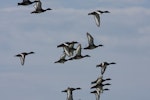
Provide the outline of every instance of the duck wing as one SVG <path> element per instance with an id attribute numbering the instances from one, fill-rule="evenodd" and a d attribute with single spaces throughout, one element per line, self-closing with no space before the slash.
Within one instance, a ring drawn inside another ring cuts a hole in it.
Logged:
<path id="1" fill-rule="evenodd" d="M 94 43 L 94 38 L 89 34 L 91 33 L 87 33 L 87 36 L 89 45 L 93 45 Z"/>
<path id="2" fill-rule="evenodd" d="M 63 49 L 66 55 L 69 57 L 71 56 L 69 47 L 68 46 L 64 46 Z"/>
<path id="3" fill-rule="evenodd" d="M 103 75 L 106 69 L 106 65 L 105 67 L 101 67 L 101 74 Z"/>
<path id="4" fill-rule="evenodd" d="M 97 26 L 99 27 L 100 25 L 100 15 L 97 13 L 95 13 L 94 18 Z"/>
<path id="5" fill-rule="evenodd" d="M 98 90 L 95 90 L 90 93 L 94 93 L 96 98 L 96 100 L 99 100 L 100 98 L 100 94 Z"/>
<path id="6" fill-rule="evenodd" d="M 76 52 L 76 56 L 80 56 L 81 54 L 81 45 L 80 43 L 77 47 Z"/>
<path id="7" fill-rule="evenodd" d="M 34 8 L 37 10 L 41 10 L 42 8 L 42 4 L 40 0 L 35 0 L 37 1 L 39 1 L 35 3 Z"/>
<path id="8" fill-rule="evenodd" d="M 23 54 L 19 54 L 22 56 L 19 57 L 22 65 L 24 65 L 25 59 L 25 55 Z"/>
<path id="9" fill-rule="evenodd" d="M 60 59 L 65 59 L 66 55 L 65 51 L 61 56 Z"/>
<path id="10" fill-rule="evenodd" d="M 97 93 L 95 96 L 96 96 L 96 100 L 100 100 L 100 94 Z"/>

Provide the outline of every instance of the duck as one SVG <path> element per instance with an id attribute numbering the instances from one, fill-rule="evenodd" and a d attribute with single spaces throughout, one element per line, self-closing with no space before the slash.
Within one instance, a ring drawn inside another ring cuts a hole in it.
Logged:
<path id="1" fill-rule="evenodd" d="M 103 84 L 97 84 L 91 87 L 91 89 L 96 88 L 104 89 L 103 88 L 104 86 L 111 85 L 110 83 L 107 83 Z"/>
<path id="2" fill-rule="evenodd" d="M 24 5 L 22 6 L 30 5 L 36 2 L 39 2 L 37 1 L 32 1 L 28 0 L 24 0 L 21 2 L 17 4 L 20 5 Z"/>
<path id="3" fill-rule="evenodd" d="M 64 63 L 68 60 L 64 58 L 67 56 L 66 55 L 65 51 L 58 61 L 53 62 L 56 63 Z"/>
<path id="4" fill-rule="evenodd" d="M 73 100 L 73 91 L 76 90 L 80 90 L 81 88 L 80 87 L 76 88 L 74 88 L 68 87 L 68 88 L 62 91 L 62 92 L 66 92 L 67 94 L 67 100 Z"/>
<path id="5" fill-rule="evenodd" d="M 101 67 L 101 74 L 103 75 L 108 65 L 115 64 L 117 63 L 113 62 L 109 63 L 107 62 L 103 62 L 98 65 L 95 66 L 97 67 Z"/>
<path id="6" fill-rule="evenodd" d="M 110 78 L 103 79 L 103 76 L 98 77 L 95 81 L 90 82 L 92 83 L 90 84 L 101 84 L 105 81 L 110 80 L 112 79 Z"/>
<path id="7" fill-rule="evenodd" d="M 88 50 L 94 49 L 98 47 L 103 46 L 102 44 L 96 45 L 94 43 L 94 39 L 91 34 L 87 32 L 88 44 L 88 46 L 83 49 L 90 49 Z"/>
<path id="8" fill-rule="evenodd" d="M 88 15 L 93 15 L 97 26 L 100 27 L 100 14 L 107 13 L 111 13 L 109 11 L 105 11 L 98 10 L 88 13 Z"/>
<path id="9" fill-rule="evenodd" d="M 34 4 L 35 10 L 36 11 L 32 11 L 31 14 L 34 13 L 40 13 L 44 12 L 48 10 L 53 10 L 51 8 L 43 9 L 42 6 L 42 2 L 39 0 L 35 0 L 39 2 L 36 2 L 35 6 Z"/>
<path id="10" fill-rule="evenodd" d="M 70 42 L 66 42 L 61 44 L 57 46 L 57 48 L 62 47 L 63 47 L 63 49 L 67 56 L 69 57 L 73 56 L 74 52 L 76 49 L 75 50 L 74 45 L 78 43 L 77 41 L 72 41 Z"/>
<path id="11" fill-rule="evenodd" d="M 110 83 L 106 83 L 104 84 L 97 84 L 91 87 L 91 89 L 95 89 L 93 88 L 97 89 L 102 93 L 103 93 L 104 89 L 105 91 L 104 86 L 112 85 Z"/>
<path id="12" fill-rule="evenodd" d="M 77 41 L 73 41 L 71 42 L 66 42 L 66 44 L 68 44 L 70 55 L 73 56 L 74 54 L 75 49 L 76 50 L 74 47 L 74 45 L 78 43 Z"/>
<path id="13" fill-rule="evenodd" d="M 95 94 L 96 100 L 100 100 L 100 96 L 103 90 L 104 91 L 108 91 L 110 89 L 106 88 L 102 90 L 99 88 L 95 88 L 97 89 L 91 92 L 91 93 Z"/>
<path id="14" fill-rule="evenodd" d="M 76 55 L 68 59 L 68 60 L 81 59 L 86 57 L 90 57 L 90 55 L 83 55 L 85 56 L 81 55 L 81 47 L 82 49 L 81 44 L 78 44 L 76 51 Z"/>
<path id="15" fill-rule="evenodd" d="M 65 42 L 58 45 L 57 44 L 57 48 L 61 47 L 68 46 L 72 48 L 75 46 L 73 45 L 79 42 L 76 41 L 73 41 L 69 42 Z"/>
<path id="16" fill-rule="evenodd" d="M 15 55 L 15 57 L 19 57 L 21 61 L 21 65 L 24 65 L 25 61 L 25 57 L 30 54 L 34 54 L 34 52 L 28 52 L 30 53 L 25 52 Z"/>
<path id="17" fill-rule="evenodd" d="M 94 93 L 96 98 L 96 100 L 100 100 L 100 91 L 98 91 L 97 89 L 93 91 L 90 93 Z"/>

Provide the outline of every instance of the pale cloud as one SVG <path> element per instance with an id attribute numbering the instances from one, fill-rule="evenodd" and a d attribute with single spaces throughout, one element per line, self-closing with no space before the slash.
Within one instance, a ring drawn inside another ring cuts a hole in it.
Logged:
<path id="1" fill-rule="evenodd" d="M 31 8 L 27 7 L 22 7 L 14 6 L 10 6 L 12 7 L 7 7 L 0 9 L 0 12 L 3 13 L 9 13 L 14 12 L 12 13 L 16 12 L 20 12 L 28 10 L 31 10 Z"/>
<path id="2" fill-rule="evenodd" d="M 124 4 L 138 4 L 145 3 L 149 0 L 131 0 L 133 1 L 129 0 L 120 0 L 122 1 L 118 0 L 108 0 L 102 1 L 104 0 L 97 0 L 100 2 L 115 3 L 118 4 L 116 3 L 121 4 L 119 3 Z"/>
<path id="3" fill-rule="evenodd" d="M 150 34 L 150 26 L 146 26 L 146 27 L 139 28 L 138 31 L 140 34 L 146 35 L 150 35 L 149 32 Z"/>

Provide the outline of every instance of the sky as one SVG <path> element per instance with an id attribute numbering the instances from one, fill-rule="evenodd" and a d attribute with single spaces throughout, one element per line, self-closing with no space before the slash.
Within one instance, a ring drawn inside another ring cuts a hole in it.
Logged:
<path id="1" fill-rule="evenodd" d="M 95 95 L 90 94 L 91 81 L 94 81 L 100 74 L 100 68 L 96 68 L 96 65 L 104 61 L 111 62 L 115 62 L 118 64 L 109 66 L 104 74 L 104 78 L 110 78 L 113 80 L 108 81 L 112 86 L 107 86 L 110 90 L 101 94 L 101 100 L 142 100 L 140 99 L 149 100 L 150 80 L 150 69 L 149 65 L 150 59 L 150 11 L 149 0 L 76 0 L 41 0 L 43 4 L 42 5 L 44 9 L 49 7 L 53 9 L 53 10 L 38 14 L 29 14 L 34 10 L 33 5 L 27 6 L 17 6 L 17 3 L 23 1 L 21 0 L 1 1 L 0 6 L 0 14 L 1 12 L 0 20 L 1 24 L 0 25 L 0 100 L 48 100 L 52 99 L 57 100 L 66 100 L 66 95 L 67 94 L 60 92 L 68 87 L 81 87 L 83 90 L 75 91 L 73 93 L 74 100 L 95 100 Z M 58 60 L 62 54 L 62 48 L 57 48 L 58 44 L 68 41 L 78 41 L 84 47 L 88 45 L 86 34 L 88 31 L 94 38 L 95 44 L 102 44 L 105 46 L 90 50 L 82 50 L 83 55 L 89 54 L 92 57 L 67 62 L 63 64 L 55 64 L 54 62 Z M 107 10 L 112 13 L 101 15 L 101 26 L 97 27 L 92 16 L 88 16 L 88 13 L 99 9 L 100 10 Z M 27 56 L 24 67 L 20 64 L 20 59 L 13 56 L 22 52 L 29 52 L 34 50 L 35 54 Z"/>

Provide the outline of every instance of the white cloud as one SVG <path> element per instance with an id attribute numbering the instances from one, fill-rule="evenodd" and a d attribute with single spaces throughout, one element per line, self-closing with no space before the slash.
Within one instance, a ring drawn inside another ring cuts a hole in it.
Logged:
<path id="1" fill-rule="evenodd" d="M 123 5 L 128 4 L 133 4 L 131 5 L 136 4 L 146 3 L 148 1 L 146 0 L 131 0 L 133 1 L 129 0 L 120 0 L 122 1 L 118 0 L 108 0 L 102 1 L 104 0 L 97 0 L 100 2 L 115 3 L 118 4 L 125 4 Z"/>
<path id="2" fill-rule="evenodd" d="M 139 33 L 145 35 L 150 35 L 149 32 L 150 34 L 150 26 L 145 26 L 147 27 L 143 27 L 138 30 Z"/>

